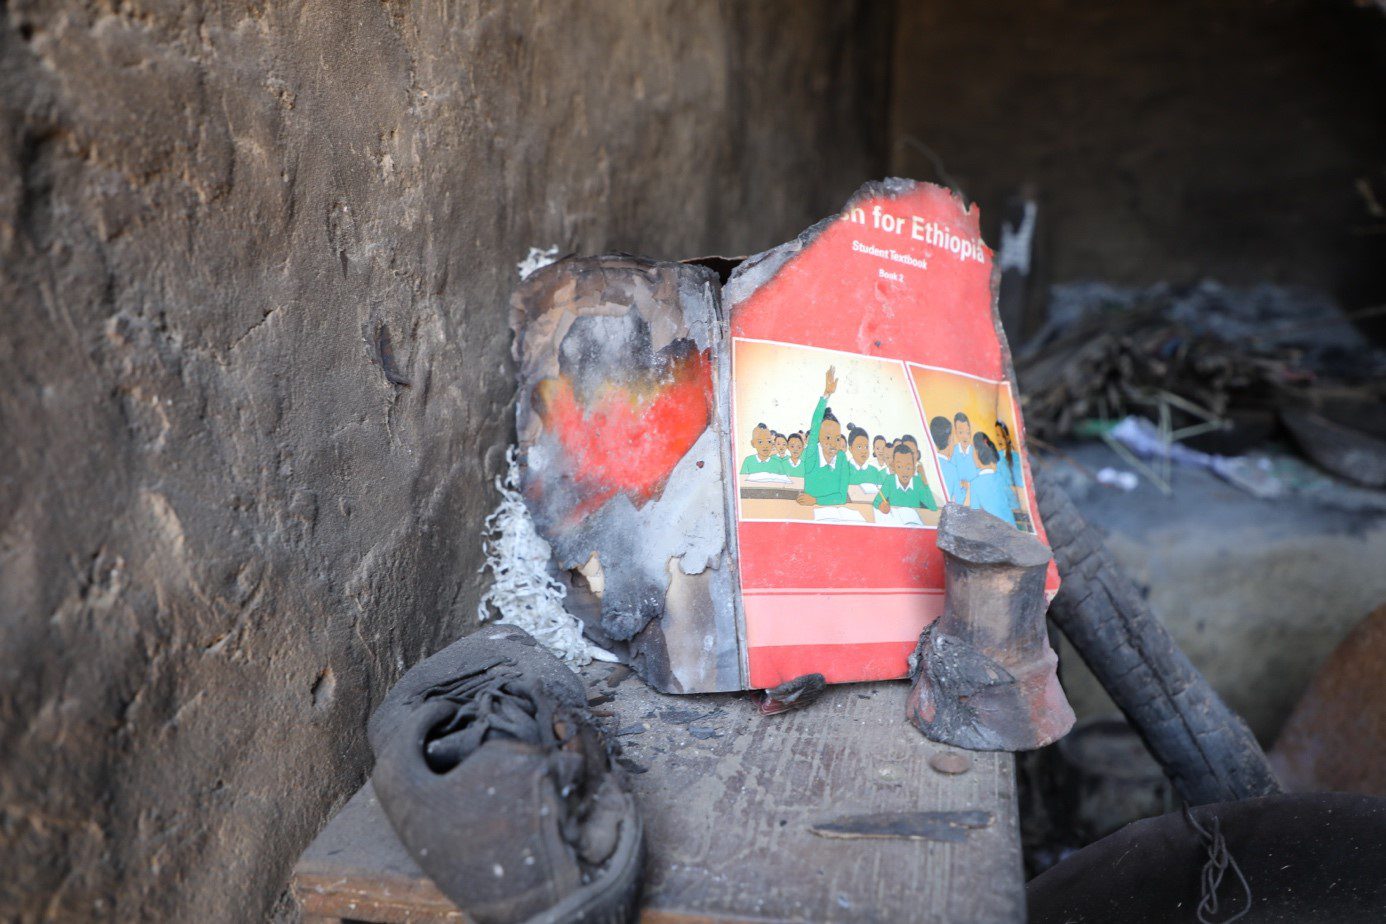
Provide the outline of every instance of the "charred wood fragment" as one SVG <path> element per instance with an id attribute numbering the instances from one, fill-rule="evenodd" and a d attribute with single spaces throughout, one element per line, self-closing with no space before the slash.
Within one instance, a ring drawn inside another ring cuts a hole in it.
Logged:
<path id="1" fill-rule="evenodd" d="M 806 707 L 822 695 L 826 687 L 826 677 L 820 673 L 812 673 L 797 677 L 757 694 L 757 701 L 760 713 L 768 716 Z"/>
<path id="2" fill-rule="evenodd" d="M 889 839 L 924 840 L 951 843 L 959 843 L 965 841 L 970 831 L 990 827 L 995 819 L 991 812 L 979 810 L 908 812 L 887 812 L 846 816 L 814 824 L 810 830 L 818 836 L 836 839 Z"/>
<path id="3" fill-rule="evenodd" d="M 1045 634 L 1045 578 L 1051 554 L 1035 535 L 1023 533 L 991 514 L 950 503 L 945 507 L 939 524 L 938 543 L 945 563 L 945 603 L 943 615 L 924 631 L 912 660 L 916 681 L 908 703 L 908 718 L 929 739 L 976 750 L 1028 750 L 1048 744 L 1071 729 L 1075 717 L 1056 679 L 1056 657 Z"/>
<path id="4" fill-rule="evenodd" d="M 1049 613 L 1132 725 L 1185 801 L 1195 805 L 1238 800 L 1277 793 L 1281 790 L 1263 752 L 1246 724 L 1225 704 L 1149 610 L 1127 576 L 1118 567 L 1095 530 L 1085 522 L 1064 491 L 1037 471 L 1035 480 L 1039 507 L 1063 582 Z"/>

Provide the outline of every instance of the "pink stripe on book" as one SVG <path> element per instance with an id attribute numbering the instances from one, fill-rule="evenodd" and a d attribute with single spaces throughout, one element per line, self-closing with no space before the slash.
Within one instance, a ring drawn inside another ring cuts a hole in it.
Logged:
<path id="1" fill-rule="evenodd" d="M 843 645 L 776 646 L 748 649 L 751 688 L 769 688 L 808 673 L 822 673 L 829 684 L 905 678 L 908 672 L 907 659 L 915 646 L 915 641 L 907 642 Z"/>
<path id="2" fill-rule="evenodd" d="M 922 629 L 942 613 L 944 598 L 940 593 L 823 593 L 808 595 L 793 593 L 777 594 L 761 591 L 743 596 L 748 647 L 845 645 L 896 642 L 916 642 Z"/>

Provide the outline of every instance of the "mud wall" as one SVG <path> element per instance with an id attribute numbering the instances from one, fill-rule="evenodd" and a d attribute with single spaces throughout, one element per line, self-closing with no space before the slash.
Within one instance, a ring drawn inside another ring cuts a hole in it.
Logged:
<path id="1" fill-rule="evenodd" d="M 1020 0 L 967 4 L 902 1 L 896 37 L 892 164 L 900 174 L 956 184 L 981 203 L 988 238 L 995 241 L 1000 205 L 1024 183 L 1032 183 L 1040 199 L 1041 269 L 1053 282 L 1094 279 L 1133 284 L 1213 278 L 1232 283 L 1281 282 L 1319 287 L 1337 295 L 1352 308 L 1386 300 L 1386 243 L 1380 210 L 1386 189 L 1386 19 L 1375 6 L 1340 0 L 1245 0 L 1102 4 L 1065 0 Z"/>
<path id="2" fill-rule="evenodd" d="M 296 854 L 368 769 L 364 719 L 402 669 L 471 625 L 478 592 L 479 530 L 512 430 L 507 298 L 518 260 L 532 243 L 579 251 L 626 249 L 663 257 L 761 250 L 793 235 L 885 168 L 890 5 L 827 2 L 730 5 L 659 2 L 39 4 L 16 1 L 0 10 L 0 630 L 0 918 L 250 920 L 291 913 L 282 892 Z"/>

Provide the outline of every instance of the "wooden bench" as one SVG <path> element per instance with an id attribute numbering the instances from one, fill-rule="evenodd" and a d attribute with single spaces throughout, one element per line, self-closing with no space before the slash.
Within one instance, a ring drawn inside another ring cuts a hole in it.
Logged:
<path id="1" fill-rule="evenodd" d="M 619 738 L 644 818 L 649 845 L 642 922 L 884 921 L 959 922 L 1023 922 L 1024 898 L 1012 754 L 959 752 L 927 741 L 905 722 L 906 682 L 834 686 L 805 710 L 763 718 L 748 695 L 665 696 L 652 691 L 625 669 L 596 664 L 583 672 L 594 708 Z M 468 920 L 424 876 L 399 842 L 367 783 L 326 826 L 295 867 L 291 886 L 307 922 L 349 921 L 427 924 Z M 814 826 L 862 813 L 976 811 L 991 813 L 989 825 L 955 830 L 958 841 L 838 838 L 813 833 Z M 970 767 L 960 773 L 944 773 L 932 767 L 963 756 Z"/>

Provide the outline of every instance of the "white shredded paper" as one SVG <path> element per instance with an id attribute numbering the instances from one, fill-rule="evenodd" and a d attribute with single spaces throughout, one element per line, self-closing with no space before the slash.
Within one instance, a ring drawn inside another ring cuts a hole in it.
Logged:
<path id="1" fill-rule="evenodd" d="M 582 666 L 594 660 L 615 661 L 615 656 L 591 643 L 583 636 L 581 622 L 562 607 L 566 590 L 549 572 L 552 548 L 538 533 L 519 492 L 519 473 L 516 450 L 512 445 L 507 454 L 508 472 L 495 480 L 502 499 L 485 521 L 483 544 L 485 559 L 481 570 L 490 569 L 494 579 L 478 604 L 478 617 L 483 622 L 494 618 L 525 630 L 547 649 L 571 666 Z"/>
<path id="2" fill-rule="evenodd" d="M 559 254 L 558 244 L 545 249 L 531 246 L 526 257 L 515 265 L 519 277 L 522 281 L 535 271 L 556 261 Z"/>
<path id="3" fill-rule="evenodd" d="M 1103 467 L 1096 473 L 1096 479 L 1100 484 L 1117 487 L 1127 492 L 1135 490 L 1139 484 L 1139 478 L 1134 472 L 1107 467 Z"/>
<path id="4" fill-rule="evenodd" d="M 1014 226 L 1004 221 L 1001 230 L 1001 240 L 996 264 L 1002 272 L 1011 269 L 1019 270 L 1023 275 L 1029 275 L 1032 256 L 1033 238 L 1037 215 L 1037 206 L 1035 202 L 1027 200 L 1024 204 L 1024 213 L 1019 225 Z"/>

